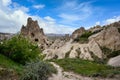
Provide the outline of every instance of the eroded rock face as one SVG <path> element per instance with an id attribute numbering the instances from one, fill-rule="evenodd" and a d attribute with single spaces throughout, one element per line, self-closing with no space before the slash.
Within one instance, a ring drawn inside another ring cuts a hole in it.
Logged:
<path id="1" fill-rule="evenodd" d="M 45 35 L 44 34 L 43 29 L 39 27 L 38 22 L 37 21 L 33 21 L 32 18 L 28 18 L 27 21 L 27 25 L 25 26 L 23 25 L 21 29 L 21 34 L 26 37 L 30 39 L 32 41 L 38 43 L 41 48 L 44 48 L 48 46 L 49 44 L 49 43 Z"/>
<path id="2" fill-rule="evenodd" d="M 56 55 L 58 59 L 67 58 L 67 57 L 72 58 L 79 58 L 87 60 L 92 60 L 93 61 L 94 60 L 91 54 L 92 51 L 93 53 L 93 55 L 97 56 L 97 57 L 102 59 L 103 58 L 103 54 L 98 44 L 94 41 L 92 41 L 86 44 L 73 43 L 71 39 L 70 41 L 67 42 L 62 45 L 61 47 L 57 48 L 50 47 L 50 48 L 43 51 L 44 54 L 46 54 L 46 58 L 44 59 L 51 59 L 55 58 Z"/>
<path id="3" fill-rule="evenodd" d="M 73 32 L 71 36 L 73 40 L 74 39 L 77 38 L 77 37 L 82 35 L 86 30 L 85 31 L 84 27 L 82 27 L 78 29 Z"/>
<path id="4" fill-rule="evenodd" d="M 103 30 L 103 28 L 99 25 L 97 25 L 93 27 L 88 30 L 89 31 L 91 31 L 93 33 L 97 33 Z"/>
<path id="5" fill-rule="evenodd" d="M 56 41 L 49 48 L 43 51 L 43 53 L 45 53 L 47 55 L 45 59 L 50 59 L 55 58 L 56 55 L 58 59 L 69 57 L 70 58 L 81 58 L 87 60 L 95 60 L 96 56 L 97 58 L 103 60 L 101 59 L 107 58 L 106 53 L 105 55 L 103 50 L 102 52 L 102 47 L 104 47 L 114 50 L 112 51 L 116 50 L 120 50 L 120 22 L 114 23 L 109 25 L 105 25 L 107 26 L 101 28 L 100 26 L 99 28 L 99 26 L 92 29 L 91 30 L 94 34 L 93 34 L 89 37 L 89 41 L 86 43 L 73 42 L 74 38 L 75 38 L 82 35 L 83 34 L 87 31 L 90 31 L 90 28 L 89 30 L 85 30 L 84 28 L 80 28 L 80 29 L 74 31 L 70 40 L 66 42 L 62 42 L 62 40 L 58 41 L 58 42 Z M 97 30 L 97 34 L 96 32 Z"/>
<path id="6" fill-rule="evenodd" d="M 93 38 L 100 46 L 105 47 L 106 47 L 113 50 L 120 50 L 120 33 L 118 32 L 118 28 L 114 27 L 109 27 L 96 34 L 89 37 L 90 42 Z"/>

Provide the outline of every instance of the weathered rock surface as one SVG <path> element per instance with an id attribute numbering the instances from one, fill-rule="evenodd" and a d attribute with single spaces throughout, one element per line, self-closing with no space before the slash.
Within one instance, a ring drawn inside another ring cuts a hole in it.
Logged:
<path id="1" fill-rule="evenodd" d="M 102 50 L 101 47 L 106 47 L 113 50 L 120 50 L 120 24 L 117 24 L 120 23 L 120 22 L 117 22 L 119 23 L 115 23 L 108 25 L 107 26 L 103 28 L 99 27 L 99 26 L 92 29 L 94 31 L 92 32 L 97 31 L 98 31 L 98 32 L 89 37 L 89 42 L 87 43 L 82 43 L 82 44 L 75 42 L 73 42 L 73 39 L 83 34 L 86 30 L 84 28 L 80 28 L 80 29 L 74 31 L 70 40 L 66 42 L 62 42 L 62 40 L 56 41 L 54 42 L 52 46 L 51 46 L 47 49 L 42 52 L 47 55 L 46 56 L 45 60 L 46 59 L 57 58 L 59 59 L 68 57 L 71 58 L 81 58 L 87 60 L 94 60 L 93 57 L 94 56 L 95 56 L 101 59 L 106 58 L 106 56 Z"/>
<path id="2" fill-rule="evenodd" d="M 38 22 L 37 21 L 33 21 L 32 18 L 28 18 L 27 23 L 27 25 L 25 26 L 23 25 L 21 29 L 21 34 L 26 37 L 30 39 L 32 41 L 38 43 L 40 47 L 44 49 L 46 47 L 50 44 L 49 43 L 45 35 L 44 34 L 43 29 L 39 27 Z"/>
<path id="3" fill-rule="evenodd" d="M 93 38 L 100 46 L 105 47 L 106 47 L 113 50 L 120 50 L 120 31 L 119 33 L 118 28 L 114 27 L 109 27 L 96 34 L 89 37 L 90 42 Z"/>
<path id="4" fill-rule="evenodd" d="M 108 65 L 110 65 L 116 67 L 120 67 L 120 55 L 115 57 L 114 57 L 110 59 L 109 58 Z"/>
<path id="5" fill-rule="evenodd" d="M 74 39 L 77 38 L 77 37 L 82 35 L 86 30 L 85 31 L 84 27 L 82 27 L 78 29 L 73 32 L 71 36 L 73 40 Z"/>
<path id="6" fill-rule="evenodd" d="M 101 31 L 102 30 L 104 29 L 99 25 L 97 25 L 93 27 L 87 30 L 93 32 L 91 33 L 96 33 Z"/>
<path id="7" fill-rule="evenodd" d="M 65 43 L 60 47 L 58 48 L 59 47 L 53 48 L 53 44 L 52 47 L 49 48 L 43 51 L 44 54 L 46 54 L 46 58 L 44 59 L 50 59 L 55 58 L 56 55 L 58 59 L 69 57 L 70 58 L 81 58 L 87 60 L 94 60 L 92 57 L 91 52 L 94 52 L 92 53 L 98 57 L 98 58 L 102 58 L 103 56 L 103 54 L 98 44 L 94 41 L 92 41 L 86 44 L 72 43 L 72 40 L 69 41 Z M 59 41 L 58 45 L 60 43 Z"/>

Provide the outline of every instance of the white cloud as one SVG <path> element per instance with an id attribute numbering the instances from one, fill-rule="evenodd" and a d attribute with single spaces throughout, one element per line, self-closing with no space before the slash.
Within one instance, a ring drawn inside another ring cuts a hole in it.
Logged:
<path id="1" fill-rule="evenodd" d="M 33 8 L 37 9 L 41 9 L 45 7 L 45 5 L 44 4 L 41 4 L 37 5 L 33 5 Z"/>
<path id="2" fill-rule="evenodd" d="M 66 20 L 75 21 L 80 20 L 79 16 L 78 18 L 79 15 L 76 15 L 66 14 L 63 13 L 58 16 Z"/>
<path id="3" fill-rule="evenodd" d="M 7 5 L 11 4 L 11 0 L 2 0 L 2 2 L 4 6 L 9 6 Z"/>
<path id="4" fill-rule="evenodd" d="M 92 13 L 92 9 L 91 2 L 83 2 L 83 3 L 76 1 L 78 0 L 75 0 L 71 1 L 67 1 L 62 4 L 61 7 L 60 7 L 56 9 L 63 12 L 58 15 L 61 19 L 62 18 L 61 24 L 62 23 L 67 23 L 65 22 L 69 23 L 74 22 L 72 23 L 82 20 L 84 20 L 89 17 Z"/>
<path id="5" fill-rule="evenodd" d="M 76 28 L 73 27 L 60 24 L 57 23 L 55 19 L 49 16 L 47 16 L 43 18 L 40 18 L 42 17 L 27 14 L 27 13 L 29 10 L 30 9 L 23 6 L 20 6 L 19 4 L 11 2 L 7 1 L 9 2 L 6 2 L 6 6 L 4 6 L 2 1 L 0 0 L 0 32 L 15 33 L 19 31 L 20 31 L 22 25 L 26 25 L 27 19 L 28 17 L 32 17 L 34 21 L 35 20 L 38 20 L 38 22 L 41 28 L 42 27 L 44 29 L 45 33 L 72 33 Z M 13 7 L 9 6 L 11 5 L 15 5 Z"/>
<path id="6" fill-rule="evenodd" d="M 105 20 L 105 24 L 108 24 L 119 21 L 120 20 L 120 16 L 113 16 L 115 17 Z"/>
<path id="7" fill-rule="evenodd" d="M 55 19 L 51 18 L 53 17 L 47 16 L 43 18 L 48 21 L 55 21 Z"/>
<path id="8" fill-rule="evenodd" d="M 94 24 L 96 25 L 100 25 L 100 21 L 98 21 Z"/>

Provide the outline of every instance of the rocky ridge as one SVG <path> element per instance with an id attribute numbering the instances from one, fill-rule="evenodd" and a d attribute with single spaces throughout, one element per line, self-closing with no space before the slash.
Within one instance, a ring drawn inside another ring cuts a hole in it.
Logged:
<path id="1" fill-rule="evenodd" d="M 45 59 L 54 59 L 71 58 L 79 58 L 87 60 L 91 60 L 93 61 L 97 58 L 98 60 L 102 60 L 108 57 L 102 49 L 104 47 L 105 47 L 113 51 L 118 50 L 120 50 L 120 21 L 118 22 L 112 23 L 112 24 L 101 27 L 102 26 L 96 26 L 87 30 L 86 30 L 82 27 L 74 31 L 70 37 L 68 34 L 63 37 L 59 39 L 55 39 L 54 41 L 50 42 L 45 35 L 42 28 L 40 28 L 37 22 L 38 21 L 33 21 L 32 18 L 28 18 L 26 26 L 22 26 L 21 33 L 22 35 L 31 39 L 31 41 L 38 43 L 39 47 L 44 49 L 42 53 L 46 55 Z M 82 38 L 84 42 L 84 37 L 85 35 L 85 41 L 87 38 L 87 42 L 83 43 L 75 42 L 74 40 L 77 38 L 79 38 L 80 41 Z M 88 34 L 88 33 L 90 33 L 89 37 Z M 82 35 L 83 37 L 81 37 Z"/>
<path id="2" fill-rule="evenodd" d="M 113 51 L 120 50 L 120 22 L 117 22 L 113 23 L 109 25 L 107 25 L 103 27 L 98 26 L 87 30 L 86 31 L 83 27 L 76 30 L 72 33 L 71 38 L 69 41 L 62 43 L 62 41 L 57 40 L 52 44 L 53 45 L 43 51 L 43 54 L 47 54 L 46 55 L 45 59 L 51 59 L 56 58 L 60 59 L 68 57 L 71 58 L 81 58 L 87 60 L 95 60 L 96 57 L 101 60 L 106 58 L 106 55 L 102 49 L 102 47 L 105 47 Z M 85 43 L 74 42 L 74 39 L 80 36 L 86 32 L 87 31 L 91 31 L 93 33 L 92 35 L 88 37 L 88 41 L 89 42 Z M 118 62 L 120 62 L 119 60 Z"/>

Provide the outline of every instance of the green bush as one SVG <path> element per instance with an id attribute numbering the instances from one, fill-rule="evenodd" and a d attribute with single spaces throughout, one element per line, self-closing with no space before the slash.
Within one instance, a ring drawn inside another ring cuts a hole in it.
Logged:
<path id="1" fill-rule="evenodd" d="M 88 31 L 86 32 L 80 36 L 83 38 L 87 38 L 93 34 L 91 31 Z"/>
<path id="2" fill-rule="evenodd" d="M 106 47 L 101 47 L 102 52 L 105 54 L 108 59 L 114 57 L 115 57 L 119 55 L 120 55 L 120 50 L 112 50 Z"/>
<path id="3" fill-rule="evenodd" d="M 24 71 L 24 73 L 21 78 L 21 80 L 47 80 L 49 76 L 51 76 L 52 73 L 56 73 L 56 70 L 52 65 L 45 62 L 44 62 L 37 60 L 36 61 L 28 63 L 29 64 L 26 64 Z"/>
<path id="4" fill-rule="evenodd" d="M 37 59 L 35 58 L 38 57 L 40 53 L 40 51 L 37 45 L 33 44 L 25 38 L 21 36 L 16 36 L 12 38 L 6 41 L 5 41 L 1 44 L 0 45 L 0 53 L 1 53 L 6 56 L 19 63 L 24 64 L 27 62 L 29 62 L 31 60 Z"/>
<path id="5" fill-rule="evenodd" d="M 108 55 L 107 56 L 108 58 L 115 57 L 119 55 L 120 55 L 120 50 L 116 50 L 118 51 L 113 51 Z"/>
<path id="6" fill-rule="evenodd" d="M 120 33 L 120 28 L 118 28 L 118 32 Z"/>
<path id="7" fill-rule="evenodd" d="M 73 40 L 76 42 L 85 43 L 89 42 L 88 41 L 88 37 L 92 35 L 93 33 L 89 31 L 86 31 L 85 33 L 80 36 L 79 36 Z"/>

